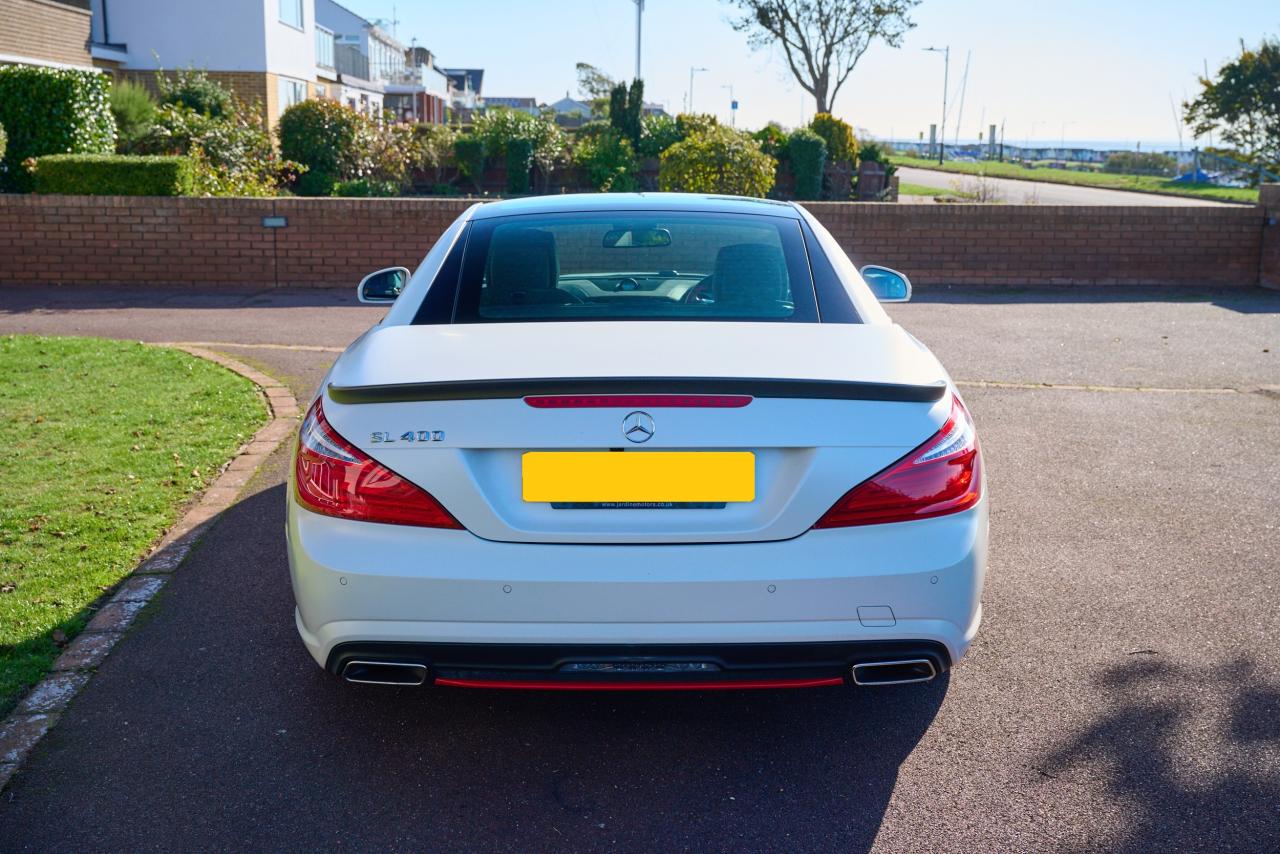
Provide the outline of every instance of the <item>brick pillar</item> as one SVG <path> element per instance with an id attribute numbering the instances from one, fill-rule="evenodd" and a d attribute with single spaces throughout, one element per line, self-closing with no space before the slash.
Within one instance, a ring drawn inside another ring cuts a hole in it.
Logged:
<path id="1" fill-rule="evenodd" d="M 1260 204 L 1264 212 L 1264 219 L 1259 283 L 1265 287 L 1280 289 L 1280 184 L 1273 183 L 1260 185 Z"/>

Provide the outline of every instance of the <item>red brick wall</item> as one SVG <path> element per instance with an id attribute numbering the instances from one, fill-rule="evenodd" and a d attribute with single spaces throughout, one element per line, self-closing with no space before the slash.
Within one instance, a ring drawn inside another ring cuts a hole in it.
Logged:
<path id="1" fill-rule="evenodd" d="M 0 283 L 70 283 L 264 287 L 281 286 L 353 287 L 363 274 L 386 265 L 416 266 L 438 234 L 471 203 L 460 199 L 189 199 L 0 195 Z M 1264 214 L 1259 207 L 1077 207 L 810 203 L 810 207 L 858 263 L 882 263 L 905 271 L 917 284 L 1077 285 L 1198 285 L 1253 286 L 1259 283 L 1265 231 L 1270 276 L 1280 278 L 1280 228 L 1263 226 Z M 263 228 L 263 216 L 286 216 L 288 228 Z"/>
<path id="2" fill-rule="evenodd" d="M 1260 188 L 1260 203 L 1266 215 L 1263 230 L 1259 281 L 1263 286 L 1280 289 L 1280 184 L 1266 184 Z"/>
<path id="3" fill-rule="evenodd" d="M 901 270 L 919 284 L 1061 285 L 1257 285 L 1262 217 L 1259 208 L 1242 206 L 1182 207 L 1070 207 L 1066 206 L 863 204 L 814 202 L 806 204 L 858 264 L 877 263 Z"/>

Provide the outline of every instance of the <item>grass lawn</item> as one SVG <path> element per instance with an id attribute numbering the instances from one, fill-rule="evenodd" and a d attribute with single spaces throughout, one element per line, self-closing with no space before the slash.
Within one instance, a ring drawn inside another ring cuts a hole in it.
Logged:
<path id="1" fill-rule="evenodd" d="M 2 336 L 0 340 L 0 447 L 4 448 L 3 476 L 0 480 L 0 714 L 5 712 L 43 675 L 59 652 L 54 631 L 73 637 L 92 615 L 87 607 L 118 583 L 177 516 L 185 503 L 215 477 L 221 467 L 267 418 L 269 413 L 250 382 L 220 367 L 178 351 L 132 343 L 94 339 Z"/>
<path id="2" fill-rule="evenodd" d="M 899 195 L 926 196 L 930 197 L 943 196 L 954 196 L 958 194 L 952 189 L 905 182 L 900 182 L 899 187 Z"/>
<path id="3" fill-rule="evenodd" d="M 893 155 L 892 162 L 899 165 L 973 175 L 984 174 L 992 177 L 1009 178 L 1098 187 L 1107 189 L 1143 191 L 1163 194 L 1189 196 L 1233 202 L 1258 203 L 1258 192 L 1256 188 L 1231 188 L 1202 184 L 1178 184 L 1162 177 L 1126 175 L 1098 172 L 1081 172 L 1048 168 L 1028 168 L 1013 164 L 994 161 L 971 162 L 949 161 L 939 166 L 935 160 Z"/>

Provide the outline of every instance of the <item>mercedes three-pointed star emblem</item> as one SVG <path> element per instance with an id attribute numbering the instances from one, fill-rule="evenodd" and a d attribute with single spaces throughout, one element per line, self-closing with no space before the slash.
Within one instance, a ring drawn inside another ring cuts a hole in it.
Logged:
<path id="1" fill-rule="evenodd" d="M 633 411 L 624 418 L 622 428 L 623 434 L 626 439 L 634 443 L 642 443 L 651 439 L 656 430 L 654 420 L 648 413 L 641 411 Z"/>

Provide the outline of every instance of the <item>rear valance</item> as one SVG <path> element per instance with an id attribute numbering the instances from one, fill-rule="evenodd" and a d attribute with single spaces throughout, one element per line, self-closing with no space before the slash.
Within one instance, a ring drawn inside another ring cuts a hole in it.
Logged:
<path id="1" fill-rule="evenodd" d="M 697 394 L 705 395 L 747 395 L 760 398 L 820 399 L 905 402 L 934 402 L 942 397 L 947 387 L 942 383 L 919 385 L 870 382 L 768 378 L 660 377 L 635 377 L 631 378 L 545 378 L 447 381 L 368 385 L 328 385 L 329 398 L 340 404 L 355 404 L 493 399 L 519 399 L 529 395 Z"/>

